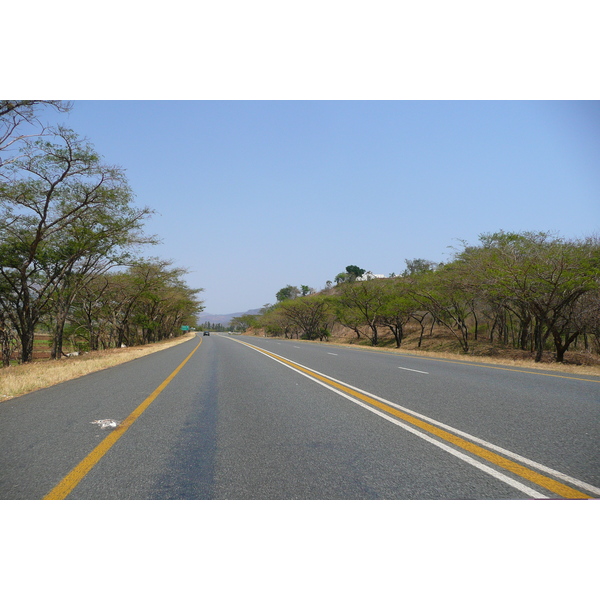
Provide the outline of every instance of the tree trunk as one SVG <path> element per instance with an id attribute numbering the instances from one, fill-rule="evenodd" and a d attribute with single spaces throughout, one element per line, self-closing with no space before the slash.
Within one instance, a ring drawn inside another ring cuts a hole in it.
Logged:
<path id="1" fill-rule="evenodd" d="M 67 310 L 60 310 L 56 316 L 56 322 L 54 330 L 52 350 L 51 351 L 51 359 L 58 360 L 61 358 L 63 351 L 63 339 L 64 329 L 67 317 Z"/>
<path id="2" fill-rule="evenodd" d="M 401 343 L 403 338 L 403 328 L 402 324 L 398 324 L 396 325 L 388 325 L 388 327 L 392 332 L 394 336 L 396 343 L 396 347 L 399 348 L 401 347 Z"/>
<path id="3" fill-rule="evenodd" d="M 371 342 L 373 346 L 377 346 L 378 344 L 378 330 L 376 325 L 370 324 L 370 328 L 372 332 L 371 341 Z"/>
<path id="4" fill-rule="evenodd" d="M 527 348 L 530 333 L 529 332 L 529 327 L 531 319 L 527 319 L 529 320 L 521 321 L 520 325 L 519 340 L 519 346 L 521 350 L 526 350 Z"/>
<path id="5" fill-rule="evenodd" d="M 564 360 L 564 355 L 573 341 L 575 340 L 579 333 L 580 332 L 576 332 L 570 335 L 566 334 L 565 341 L 563 342 L 561 334 L 559 332 L 553 331 L 552 333 L 555 346 L 556 354 L 556 361 L 562 363 Z"/>
<path id="6" fill-rule="evenodd" d="M 21 347 L 21 363 L 31 362 L 33 358 L 33 354 L 34 338 L 33 328 L 26 327 L 21 331 L 19 336 Z"/>

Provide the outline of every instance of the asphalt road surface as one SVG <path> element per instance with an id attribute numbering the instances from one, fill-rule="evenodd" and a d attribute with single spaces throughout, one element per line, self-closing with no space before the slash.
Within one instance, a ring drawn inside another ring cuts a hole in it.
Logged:
<path id="1" fill-rule="evenodd" d="M 461 499 L 600 498 L 600 378 L 436 359 L 307 342 L 211 334 L 104 371 L 0 403 L 0 499 Z M 113 421 L 115 426 L 101 427 L 103 421 Z"/>

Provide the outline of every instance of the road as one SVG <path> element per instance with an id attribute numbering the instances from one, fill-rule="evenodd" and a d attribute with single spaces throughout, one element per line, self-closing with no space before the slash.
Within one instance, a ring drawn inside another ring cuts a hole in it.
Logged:
<path id="1" fill-rule="evenodd" d="M 298 341 L 212 334 L 148 356 L 0 404 L 0 499 L 503 499 L 600 497 L 600 377 L 563 374 L 430 358 Z M 118 427 L 102 429 L 97 420 L 114 419 Z"/>

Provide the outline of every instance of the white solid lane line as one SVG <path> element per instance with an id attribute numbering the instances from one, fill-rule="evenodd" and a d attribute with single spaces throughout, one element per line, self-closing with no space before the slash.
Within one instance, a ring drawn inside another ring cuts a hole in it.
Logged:
<path id="1" fill-rule="evenodd" d="M 401 369 L 414 372 L 425 374 L 429 374 L 428 372 L 420 371 L 418 370 L 401 367 L 397 367 L 400 369 Z"/>

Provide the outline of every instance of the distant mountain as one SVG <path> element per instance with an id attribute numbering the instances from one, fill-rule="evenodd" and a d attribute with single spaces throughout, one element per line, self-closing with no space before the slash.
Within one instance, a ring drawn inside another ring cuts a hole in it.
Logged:
<path id="1" fill-rule="evenodd" d="M 224 315 L 214 314 L 204 312 L 199 315 L 198 319 L 198 323 L 201 324 L 207 322 L 218 324 L 226 326 L 228 325 L 232 318 L 241 316 L 247 314 L 260 314 L 260 309 L 251 309 L 244 312 L 233 313 Z"/>

